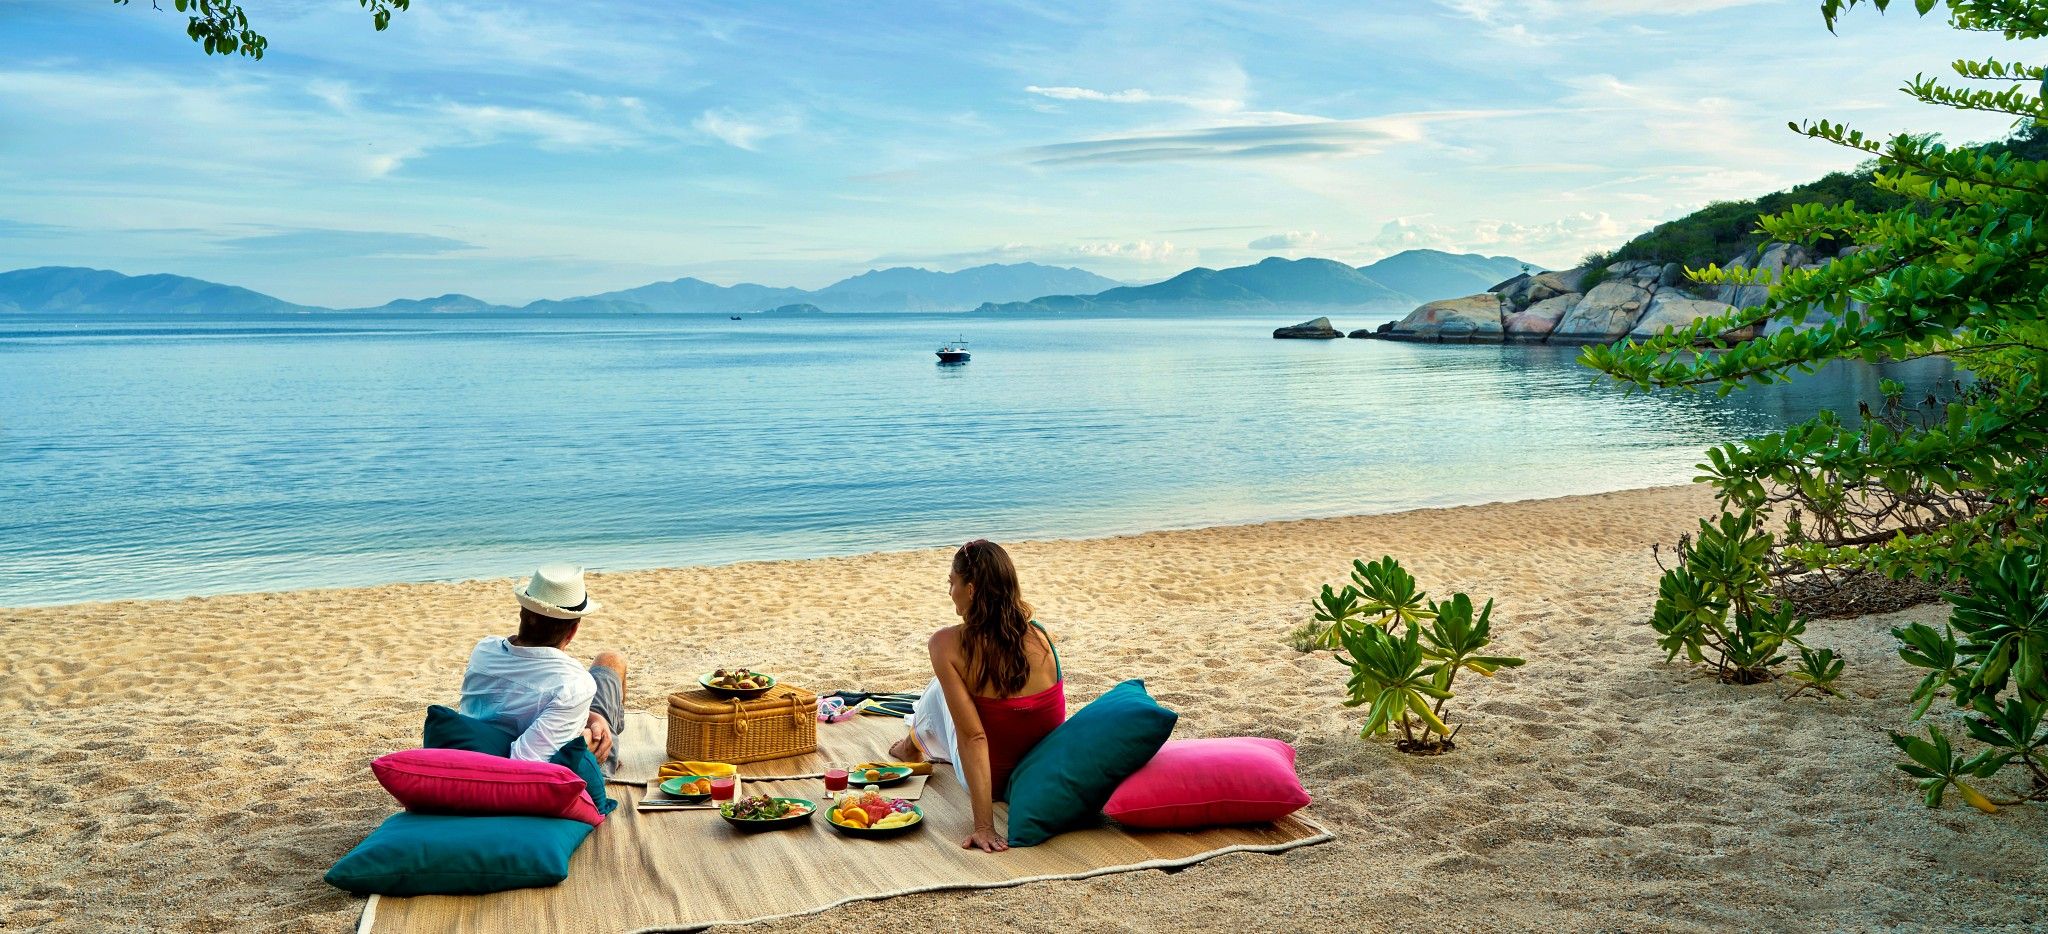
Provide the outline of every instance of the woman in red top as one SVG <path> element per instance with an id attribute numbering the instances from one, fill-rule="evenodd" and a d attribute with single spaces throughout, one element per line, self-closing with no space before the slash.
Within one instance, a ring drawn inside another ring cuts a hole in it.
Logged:
<path id="1" fill-rule="evenodd" d="M 1050 636 L 1033 619 L 1033 608 L 1021 598 L 1014 564 L 1002 547 L 982 539 L 962 545 L 953 558 L 948 588 L 961 623 L 938 630 L 927 643 L 936 678 L 913 710 L 911 735 L 896 744 L 890 753 L 903 761 L 951 761 L 963 776 L 972 798 L 973 830 L 961 845 L 995 853 L 1008 847 L 995 825 L 993 802 L 1006 797 L 1008 777 L 1020 759 L 1065 719 L 1064 677 Z"/>

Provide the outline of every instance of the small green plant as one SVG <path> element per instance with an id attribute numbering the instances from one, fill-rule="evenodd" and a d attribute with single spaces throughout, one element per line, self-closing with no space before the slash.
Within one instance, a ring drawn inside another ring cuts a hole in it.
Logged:
<path id="1" fill-rule="evenodd" d="M 1893 734 L 1892 739 L 1910 759 L 1898 767 L 1919 780 L 1929 808 L 1941 805 L 1945 788 L 1953 786 L 1967 803 L 1990 814 L 2000 805 L 2048 800 L 2048 732 L 2041 727 L 2048 714 L 2048 549 L 2013 550 L 1976 565 L 1966 575 L 1968 591 L 1946 595 L 1953 608 L 1945 631 L 1917 623 L 1892 632 L 1902 643 L 1899 656 L 1909 664 L 1930 670 L 1912 694 L 1915 720 L 1921 718 L 1941 692 L 1948 692 L 1957 707 L 1970 712 L 1964 724 L 1969 737 L 1986 748 L 1969 757 L 1954 749 L 1940 727 L 1929 725 L 1927 739 Z M 1994 802 L 1966 783 L 1965 778 L 1988 779 L 2017 762 L 2028 774 L 2028 787 L 2014 798 Z"/>
<path id="2" fill-rule="evenodd" d="M 1287 638 L 1288 645 L 1296 651 L 1302 653 L 1311 653 L 1323 648 L 1322 640 L 1324 626 L 1312 620 L 1301 623 L 1288 633 Z"/>
<path id="3" fill-rule="evenodd" d="M 1366 739 L 1399 730 L 1397 750 L 1430 756 L 1451 750 L 1458 730 L 1442 718 L 1459 673 L 1467 670 L 1489 678 L 1501 668 L 1524 665 L 1522 658 L 1483 654 L 1490 643 L 1492 600 L 1476 611 L 1469 595 L 1457 592 L 1446 602 L 1429 601 L 1416 587 L 1415 579 L 1390 556 L 1371 563 L 1354 561 L 1352 583 L 1338 591 L 1326 585 L 1315 601 L 1316 624 L 1322 627 L 1317 642 L 1337 647 L 1337 659 L 1351 669 L 1345 706 L 1366 708 L 1367 721 L 1359 734 Z"/>
<path id="4" fill-rule="evenodd" d="M 1773 542 L 1754 511 L 1723 514 L 1717 521 L 1702 519 L 1698 537 L 1679 542 L 1679 565 L 1664 571 L 1651 621 L 1669 662 L 1682 653 L 1694 664 L 1710 664 L 1721 682 L 1752 685 L 1776 678 L 1774 668 L 1786 659 L 1787 647 L 1804 651 L 1805 623 L 1789 603 L 1771 595 L 1768 559 Z M 1843 664 L 1828 650 L 1827 664 L 1832 670 L 1802 668 L 1817 678 L 1802 680 L 1831 692 Z"/>
<path id="5" fill-rule="evenodd" d="M 1800 646 L 1799 651 L 1801 658 L 1800 665 L 1787 676 L 1801 683 L 1785 697 L 1789 699 L 1810 690 L 1838 697 L 1840 693 L 1833 685 L 1844 669 L 1846 663 L 1829 648 L 1815 650 Z"/>
<path id="6" fill-rule="evenodd" d="M 1341 629 L 1363 619 L 1388 630 L 1408 622 L 1418 622 L 1430 618 L 1432 612 L 1424 605 L 1425 595 L 1417 589 L 1417 581 L 1389 555 L 1370 563 L 1354 559 L 1350 583 L 1339 591 L 1326 584 L 1313 602 L 1314 621 L 1323 627 L 1317 641 L 1321 648 L 1339 648 Z"/>

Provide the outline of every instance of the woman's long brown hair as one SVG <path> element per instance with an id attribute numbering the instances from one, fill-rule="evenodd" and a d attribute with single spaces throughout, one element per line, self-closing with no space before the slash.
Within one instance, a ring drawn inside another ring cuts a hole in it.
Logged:
<path id="1" fill-rule="evenodd" d="M 1015 567 L 1005 550 L 993 542 L 980 539 L 964 544 L 953 557 L 951 570 L 974 589 L 962 629 L 962 642 L 969 669 L 983 692 L 1005 697 L 1019 693 L 1028 682 L 1031 669 L 1027 648 L 1034 609 L 1022 599 Z"/>

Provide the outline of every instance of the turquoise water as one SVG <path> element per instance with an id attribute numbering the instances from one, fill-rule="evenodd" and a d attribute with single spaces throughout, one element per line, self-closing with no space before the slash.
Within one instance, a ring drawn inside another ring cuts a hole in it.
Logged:
<path id="1" fill-rule="evenodd" d="M 971 538 L 1071 537 L 1612 490 L 1689 480 L 1702 447 L 1871 395 L 1881 374 L 1923 383 L 1944 376 L 1944 363 L 1838 367 L 1794 385 L 1727 398 L 1628 395 L 1592 384 L 1566 348 L 1272 341 L 1273 319 L 972 320 L 963 316 L 837 315 L 786 320 L 705 318 L 451 319 L 322 316 L 195 324 L 186 318 L 89 325 L 14 315 L 0 325 L 0 606 L 521 574 L 546 558 L 612 569 L 828 555 L 955 543 Z M 960 333 L 971 339 L 973 362 L 939 367 L 930 351 Z"/>

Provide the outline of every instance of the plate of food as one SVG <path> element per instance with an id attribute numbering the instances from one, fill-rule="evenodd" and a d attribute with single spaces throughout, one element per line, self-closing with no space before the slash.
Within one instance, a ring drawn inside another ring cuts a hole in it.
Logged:
<path id="1" fill-rule="evenodd" d="M 921 809 L 905 800 L 888 798 L 875 791 L 845 796 L 827 814 L 827 820 L 841 835 L 869 839 L 884 839 L 909 833 L 923 826 L 924 821 Z"/>
<path id="2" fill-rule="evenodd" d="M 660 782 L 659 788 L 666 796 L 691 803 L 701 803 L 707 800 L 711 793 L 711 778 L 706 776 L 690 775 L 682 775 L 667 778 Z"/>
<path id="3" fill-rule="evenodd" d="M 739 830 L 746 832 L 774 830 L 792 827 L 809 820 L 816 808 L 814 803 L 806 799 L 775 797 L 760 794 L 722 805 L 719 811 L 724 820 Z"/>
<path id="4" fill-rule="evenodd" d="M 722 668 L 700 677 L 700 683 L 705 689 L 722 698 L 753 699 L 760 697 L 775 687 L 777 682 L 774 677 L 744 668 Z"/>
<path id="5" fill-rule="evenodd" d="M 869 763 L 848 768 L 848 782 L 853 785 L 873 785 L 884 787 L 900 784 L 911 777 L 914 770 L 907 766 L 884 765 L 877 763 Z"/>

